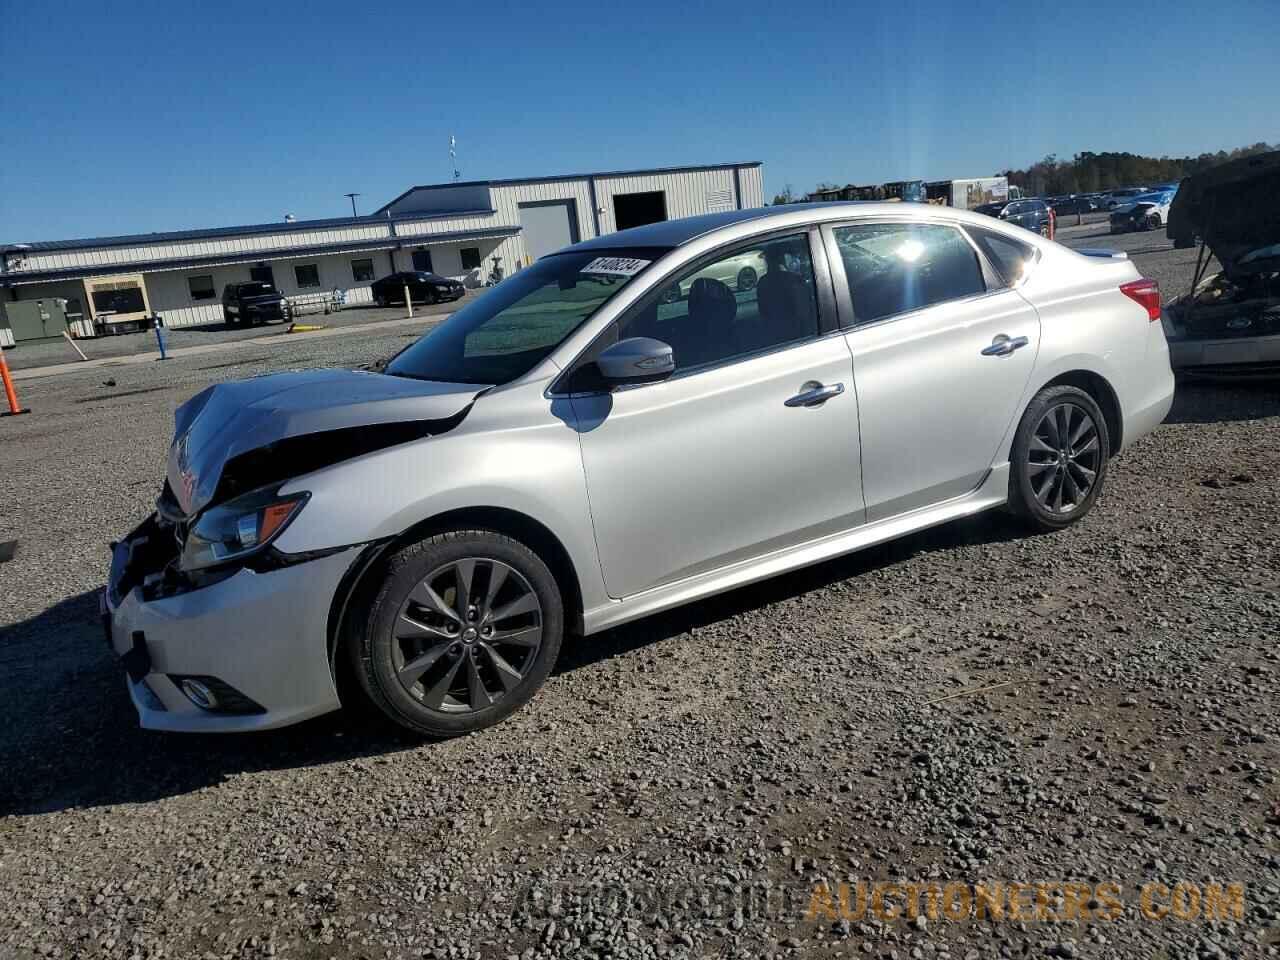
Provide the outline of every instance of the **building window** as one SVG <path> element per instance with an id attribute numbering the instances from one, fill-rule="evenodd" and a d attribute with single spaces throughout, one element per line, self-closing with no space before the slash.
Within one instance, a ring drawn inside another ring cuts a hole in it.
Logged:
<path id="1" fill-rule="evenodd" d="M 433 271 L 432 259 L 430 251 L 426 249 L 419 249 L 412 252 L 412 264 L 415 271 L 432 273 Z"/>
<path id="2" fill-rule="evenodd" d="M 193 301 L 211 300 L 216 298 L 216 292 L 211 274 L 187 277 L 190 295 Z"/>
<path id="3" fill-rule="evenodd" d="M 298 289 L 316 288 L 320 286 L 320 281 L 317 264 L 302 264 L 294 267 L 296 285 Z"/>
<path id="4" fill-rule="evenodd" d="M 372 259 L 358 259 L 351 261 L 352 274 L 354 282 L 371 282 L 374 278 L 374 269 Z"/>
<path id="5" fill-rule="evenodd" d="M 480 251 L 478 247 L 470 247 L 460 249 L 461 267 L 465 270 L 479 269 L 482 263 Z"/>

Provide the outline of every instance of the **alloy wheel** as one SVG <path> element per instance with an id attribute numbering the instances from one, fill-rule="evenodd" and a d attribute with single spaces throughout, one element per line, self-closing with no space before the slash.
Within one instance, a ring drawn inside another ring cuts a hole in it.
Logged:
<path id="1" fill-rule="evenodd" d="M 543 612 L 537 596 L 528 580 L 517 569 L 497 559 L 473 557 L 453 561 L 434 570 L 410 592 L 396 617 L 392 647 L 393 666 L 401 686 L 428 709 L 455 714 L 470 713 L 491 707 L 518 687 L 536 661 L 543 637 Z"/>
<path id="2" fill-rule="evenodd" d="M 1073 403 L 1061 403 L 1050 407 L 1044 413 L 1031 436 L 1025 468 L 1034 497 L 1044 510 L 1057 514 L 1070 514 L 1082 505 L 1094 487 L 1102 460 L 1098 430 L 1093 418 L 1085 409 Z"/>

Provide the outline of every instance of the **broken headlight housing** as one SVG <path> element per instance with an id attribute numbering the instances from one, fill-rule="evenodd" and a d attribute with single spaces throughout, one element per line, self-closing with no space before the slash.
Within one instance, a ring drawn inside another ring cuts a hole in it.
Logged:
<path id="1" fill-rule="evenodd" d="M 208 509 L 191 525 L 182 548 L 179 566 L 184 571 L 191 572 L 246 558 L 264 548 L 287 527 L 309 499 L 309 493 L 303 492 L 281 496 L 276 487 L 252 492 Z"/>

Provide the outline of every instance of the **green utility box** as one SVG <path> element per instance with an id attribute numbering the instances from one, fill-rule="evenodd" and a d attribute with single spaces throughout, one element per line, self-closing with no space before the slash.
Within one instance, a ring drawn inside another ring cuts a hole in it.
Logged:
<path id="1" fill-rule="evenodd" d="M 53 297 L 27 301 L 14 301 L 5 303 L 4 308 L 8 323 L 14 338 L 17 342 L 58 337 L 68 330 L 65 299 Z"/>

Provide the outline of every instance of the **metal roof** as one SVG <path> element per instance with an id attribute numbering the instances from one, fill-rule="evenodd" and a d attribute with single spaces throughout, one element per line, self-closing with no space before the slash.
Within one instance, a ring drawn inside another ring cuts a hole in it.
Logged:
<path id="1" fill-rule="evenodd" d="M 462 181 L 454 181 L 413 186 L 377 210 L 374 215 L 382 213 L 416 191 L 442 189 L 454 187 L 506 186 L 548 182 L 559 182 L 580 180 L 695 172 L 714 170 L 761 167 L 763 161 L 745 161 L 703 165 L 673 166 L 656 168 L 604 171 L 532 177 Z"/>
<path id="2" fill-rule="evenodd" d="M 389 216 L 377 213 L 365 216 L 268 223 L 106 237 L 7 244 L 0 245 L 0 251 L 13 251 L 18 247 L 23 252 L 35 253 L 106 247 L 124 246 L 223 238 L 231 236 L 293 232 L 340 227 L 374 226 L 389 223 L 494 215 L 496 211 L 492 209 L 428 212 Z"/>
<path id="3" fill-rule="evenodd" d="M 514 236 L 522 230 L 519 225 L 421 235 L 388 237 L 359 241 L 243 253 L 220 254 L 121 264 L 105 264 L 38 271 L 0 273 L 0 286 L 16 286 L 30 283 L 113 275 L 193 269 L 221 265 L 274 261 L 348 252 L 352 253 L 423 246 L 435 243 L 452 242 Z"/>

